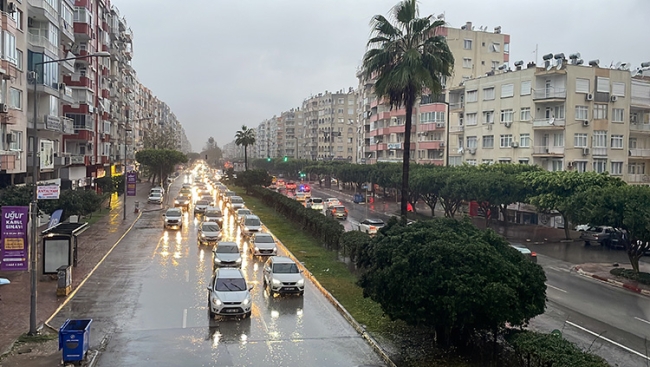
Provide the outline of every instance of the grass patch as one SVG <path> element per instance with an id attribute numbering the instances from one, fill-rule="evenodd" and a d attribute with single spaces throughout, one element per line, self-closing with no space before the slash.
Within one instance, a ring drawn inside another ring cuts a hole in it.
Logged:
<path id="1" fill-rule="evenodd" d="M 613 275 L 622 277 L 628 279 L 633 280 L 645 285 L 650 285 L 650 273 L 640 272 L 637 275 L 632 269 L 618 268 L 614 268 L 609 272 Z"/>
<path id="2" fill-rule="evenodd" d="M 90 226 L 94 224 L 106 216 L 110 213 L 110 210 L 106 208 L 100 208 L 100 209 L 92 213 L 90 214 L 92 215 L 85 217 L 86 221 L 88 224 Z"/>
<path id="3" fill-rule="evenodd" d="M 368 298 L 363 298 L 363 289 L 356 284 L 357 280 L 356 276 L 350 272 L 345 264 L 337 260 L 336 253 L 328 250 L 321 246 L 319 241 L 304 232 L 296 229 L 295 225 L 285 218 L 279 215 L 256 198 L 245 194 L 244 189 L 233 186 L 238 195 L 243 197 L 247 205 L 282 242 L 288 250 L 292 252 L 331 294 L 347 309 L 357 322 L 366 326 L 367 330 L 373 332 L 387 332 L 394 331 L 396 327 L 401 327 L 403 323 L 391 321 L 383 312 L 380 305 Z"/>
<path id="4" fill-rule="evenodd" d="M 17 339 L 17 343 L 23 344 L 34 343 L 44 343 L 48 341 L 57 339 L 59 335 L 52 333 L 44 333 L 40 334 L 41 333 L 34 335 L 23 334 Z"/>

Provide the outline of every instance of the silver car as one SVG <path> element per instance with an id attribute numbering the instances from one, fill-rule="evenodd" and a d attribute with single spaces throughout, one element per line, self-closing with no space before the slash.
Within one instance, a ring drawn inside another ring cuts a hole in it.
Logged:
<path id="1" fill-rule="evenodd" d="M 248 215 L 252 215 L 252 212 L 248 209 L 238 209 L 236 212 L 236 219 L 238 223 L 242 217 Z"/>
<path id="2" fill-rule="evenodd" d="M 297 293 L 300 295 L 304 295 L 304 278 L 296 263 L 288 257 L 278 256 L 273 256 L 265 263 L 263 271 L 263 278 L 264 286 L 268 287 L 270 295 L 272 296 L 276 293 Z"/>
<path id="3" fill-rule="evenodd" d="M 199 245 L 205 244 L 209 245 L 211 244 L 215 244 L 222 239 L 222 232 L 220 227 L 218 223 L 214 222 L 206 222 L 208 221 L 200 223 L 202 224 L 199 227 L 197 237 L 197 241 Z"/>
<path id="4" fill-rule="evenodd" d="M 216 222 L 222 224 L 223 222 L 223 214 L 221 210 L 219 208 L 215 207 L 209 207 L 205 210 L 204 215 L 204 220 L 208 222 Z"/>
<path id="5" fill-rule="evenodd" d="M 250 291 L 254 288 L 248 285 L 241 269 L 227 268 L 217 269 L 208 287 L 208 292 L 209 314 L 212 319 L 216 315 L 226 315 L 250 317 L 252 304 L 252 299 Z"/>
<path id="6" fill-rule="evenodd" d="M 258 216 L 252 215 L 244 215 L 240 220 L 240 231 L 243 236 L 249 236 L 255 233 L 262 232 L 262 225 L 261 221 Z"/>
<path id="7" fill-rule="evenodd" d="M 259 233 L 253 234 L 249 242 L 249 249 L 253 256 L 273 256 L 277 255 L 277 246 L 275 240 L 271 234 L 267 233 Z"/>
<path id="8" fill-rule="evenodd" d="M 229 199 L 228 204 L 231 210 L 235 211 L 244 207 L 244 199 L 239 196 L 231 196 Z"/>
<path id="9" fill-rule="evenodd" d="M 164 220 L 164 225 L 165 229 L 172 228 L 181 229 L 182 227 L 183 214 L 181 209 L 177 208 L 170 208 L 163 214 Z"/>
<path id="10" fill-rule="evenodd" d="M 198 200 L 194 205 L 194 214 L 204 214 L 205 210 L 208 208 L 210 203 L 206 200 Z"/>
<path id="11" fill-rule="evenodd" d="M 237 243 L 233 242 L 218 242 L 217 246 L 213 250 L 214 263 L 213 264 L 213 269 L 216 269 L 220 267 L 240 267 L 242 263 L 242 258 Z"/>

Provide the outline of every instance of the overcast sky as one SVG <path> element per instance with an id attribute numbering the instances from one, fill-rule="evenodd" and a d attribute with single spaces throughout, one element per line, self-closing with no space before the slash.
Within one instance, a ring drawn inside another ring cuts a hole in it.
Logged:
<path id="1" fill-rule="evenodd" d="M 355 72 L 361 61 L 370 30 L 369 23 L 373 15 L 387 13 L 398 0 L 112 0 L 134 32 L 134 67 L 141 82 L 170 106 L 183 125 L 194 150 L 198 152 L 210 136 L 214 136 L 220 146 L 231 141 L 243 123 L 254 128 L 264 119 L 301 104 L 311 94 L 357 86 Z M 650 0 L 498 0 L 428 0 L 420 2 L 420 16 L 445 13 L 448 25 L 457 28 L 469 21 L 475 26 L 502 27 L 502 33 L 511 34 L 511 63 L 517 60 L 532 61 L 537 44 L 540 58 L 547 53 L 581 53 L 583 60 L 600 59 L 601 66 L 620 61 L 631 63 L 633 69 L 650 59 Z"/>

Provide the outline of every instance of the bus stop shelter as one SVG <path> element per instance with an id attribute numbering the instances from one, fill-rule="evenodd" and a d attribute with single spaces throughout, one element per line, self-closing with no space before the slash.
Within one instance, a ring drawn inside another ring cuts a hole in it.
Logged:
<path id="1" fill-rule="evenodd" d="M 47 229 L 41 233 L 43 240 L 42 244 L 43 262 L 43 274 L 58 274 L 59 267 L 68 267 L 77 265 L 78 240 L 79 235 L 88 229 L 88 223 L 70 223 L 64 222 Z"/>

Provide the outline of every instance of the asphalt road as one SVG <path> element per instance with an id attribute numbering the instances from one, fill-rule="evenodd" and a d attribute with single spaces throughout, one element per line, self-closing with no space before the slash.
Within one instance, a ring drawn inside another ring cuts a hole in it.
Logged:
<path id="1" fill-rule="evenodd" d="M 307 282 L 304 296 L 270 297 L 261 284 L 261 261 L 252 259 L 244 247 L 245 259 L 242 265 L 248 280 L 254 284 L 252 317 L 248 319 L 211 320 L 208 316 L 206 287 L 212 272 L 211 248 L 196 245 L 196 227 L 199 222 L 186 213 L 182 231 L 162 230 L 162 211 L 146 212 L 137 224 L 51 323 L 54 327 L 60 325 L 67 319 L 93 318 L 91 347 L 98 348 L 103 341 L 106 347 L 98 359 L 98 366 L 366 366 L 380 366 L 384 365 L 371 348 L 311 283 Z M 225 229 L 224 240 L 241 240 L 233 224 L 233 217 L 229 217 Z M 179 191 L 180 181 L 172 187 L 172 195 Z"/>

